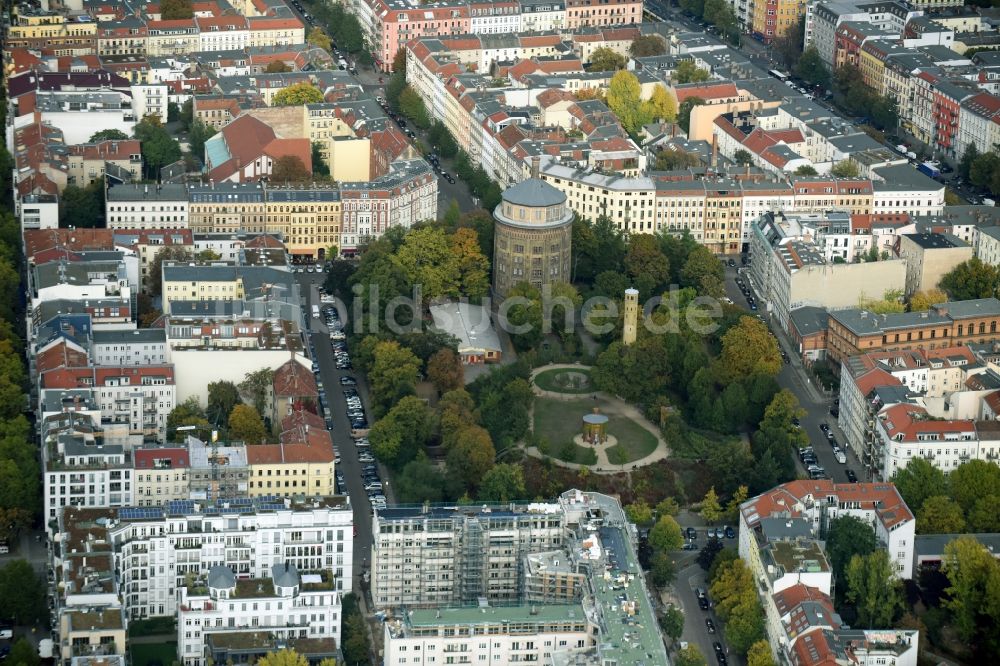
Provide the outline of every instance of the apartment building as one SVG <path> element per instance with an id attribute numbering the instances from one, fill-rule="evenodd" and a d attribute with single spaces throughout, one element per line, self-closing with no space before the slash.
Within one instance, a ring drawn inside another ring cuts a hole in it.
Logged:
<path id="1" fill-rule="evenodd" d="M 103 430 L 99 424 L 100 416 L 95 419 L 92 413 L 64 412 L 43 419 L 41 430 L 41 455 L 44 472 L 44 515 L 48 525 L 58 519 L 64 507 L 104 507 L 127 506 L 134 502 L 134 492 L 131 456 L 124 445 L 105 442 Z"/>
<path id="2" fill-rule="evenodd" d="M 64 547 L 57 558 L 58 590 L 57 610 L 76 604 L 120 605 L 128 619 L 177 615 L 181 589 L 206 578 L 213 566 L 228 566 L 239 580 L 268 578 L 275 565 L 294 567 L 305 583 L 307 574 L 320 577 L 320 586 L 342 594 L 350 591 L 352 576 L 352 510 L 343 498 L 326 498 L 300 502 L 287 499 L 243 497 L 216 503 L 192 500 L 168 501 L 164 506 L 109 508 L 71 507 L 59 513 L 56 539 Z M 164 570 L 152 564 L 163 563 Z"/>
<path id="3" fill-rule="evenodd" d="M 750 253 L 754 260 L 749 270 L 749 275 L 767 310 L 775 316 L 782 329 L 789 330 L 792 310 L 806 306 L 840 308 L 853 306 L 865 298 L 881 298 L 882 293 L 872 290 L 902 290 L 905 285 L 907 263 L 898 259 L 867 263 L 853 263 L 851 216 L 845 213 L 801 214 L 765 213 L 752 228 Z"/>
<path id="4" fill-rule="evenodd" d="M 521 558 L 529 552 L 552 550 L 563 544 L 563 516 L 558 504 L 530 504 L 511 508 L 472 507 L 416 508 L 391 507 L 377 512 L 373 522 L 372 593 L 374 602 L 378 608 L 403 608 L 472 603 L 482 596 L 493 602 L 517 600 Z"/>
<path id="5" fill-rule="evenodd" d="M 52 12 L 34 10 L 25 5 L 14 9 L 13 19 L 7 32 L 6 43 L 7 48 L 23 48 L 37 51 L 56 56 L 81 56 L 97 53 L 97 23 L 88 16 L 78 17 L 70 17 Z"/>
<path id="6" fill-rule="evenodd" d="M 125 666 L 126 642 L 126 623 L 120 605 L 102 605 L 97 607 L 67 608 L 60 616 L 57 630 L 60 640 L 57 645 L 57 653 L 63 663 L 101 663 L 110 666 Z"/>
<path id="7" fill-rule="evenodd" d="M 163 313 L 170 316 L 174 304 L 186 302 L 253 301 L 278 301 L 286 303 L 298 303 L 298 287 L 294 282 L 293 275 L 287 271 L 267 266 L 256 266 L 208 264 L 192 264 L 167 260 L 163 265 L 162 285 Z"/>
<path id="8" fill-rule="evenodd" d="M 111 164 L 111 173 L 116 180 L 137 180 L 141 178 L 143 165 L 140 140 L 106 140 L 95 143 L 81 143 L 68 146 L 66 166 L 67 166 L 68 184 L 84 187 L 104 178 Z"/>
<path id="9" fill-rule="evenodd" d="M 563 494 L 556 503 L 474 507 L 387 508 L 376 512 L 373 528 L 373 588 L 377 606 L 389 609 L 390 615 L 383 627 L 387 663 L 472 663 L 474 659 L 507 666 L 524 662 L 592 666 L 608 663 L 666 665 L 668 661 L 635 551 L 634 535 L 618 502 L 609 496 L 572 490 Z M 388 579 L 382 563 L 396 562 L 399 549 L 409 553 L 398 565 L 391 564 Z M 410 571 L 402 577 L 393 571 L 399 566 Z"/>
<path id="10" fill-rule="evenodd" d="M 189 19 L 151 20 L 146 22 L 147 33 L 146 46 L 146 55 L 150 57 L 164 57 L 191 54 L 199 50 L 199 32 L 193 18 Z"/>
<path id="11" fill-rule="evenodd" d="M 926 312 L 887 314 L 879 315 L 855 308 L 831 311 L 829 320 L 828 347 L 829 359 L 838 364 L 847 358 L 863 353 L 886 350 L 891 351 L 925 348 L 931 350 L 968 344 L 992 342 L 997 338 L 997 326 L 1000 319 L 1000 300 L 990 298 L 937 304 Z"/>
<path id="12" fill-rule="evenodd" d="M 300 573 L 294 563 L 274 563 L 263 576 L 237 578 L 234 568 L 224 565 L 212 566 L 200 579 L 178 587 L 178 661 L 186 666 L 201 666 L 221 660 L 243 660 L 262 657 L 281 647 L 292 649 L 307 659 L 337 658 L 342 616 L 340 593 L 329 573 Z"/>
<path id="13" fill-rule="evenodd" d="M 898 241 L 898 256 L 906 262 L 906 294 L 910 295 L 917 292 L 936 288 L 943 277 L 957 266 L 973 257 L 973 248 L 969 244 L 950 234 L 942 233 L 918 233 L 914 234 L 900 234 Z"/>
<path id="14" fill-rule="evenodd" d="M 825 555 L 816 542 L 832 520 L 845 516 L 852 516 L 872 525 L 881 547 L 887 549 L 897 575 L 904 580 L 912 578 L 912 558 L 916 520 L 893 484 L 887 483 L 836 483 L 830 480 L 800 480 L 786 483 L 743 503 L 740 508 L 739 553 L 757 581 L 765 585 L 764 594 L 769 596 L 800 583 L 817 589 L 827 595 L 831 593 L 831 575 Z"/>
<path id="15" fill-rule="evenodd" d="M 96 329 L 91 333 L 91 344 L 90 351 L 93 364 L 97 366 L 150 366 L 170 363 L 165 329 L 160 328 L 130 330 Z"/>
<path id="16" fill-rule="evenodd" d="M 187 447 L 141 447 L 133 452 L 134 469 L 133 474 L 134 506 L 160 506 L 168 502 L 189 499 L 189 483 L 190 457 Z"/>
<path id="17" fill-rule="evenodd" d="M 145 293 L 150 293 L 150 273 L 156 259 L 165 248 L 171 248 L 171 251 L 192 255 L 196 254 L 193 235 L 190 229 L 120 229 L 114 232 L 113 238 L 116 247 L 126 248 L 137 256 L 138 262 L 139 288 Z"/>

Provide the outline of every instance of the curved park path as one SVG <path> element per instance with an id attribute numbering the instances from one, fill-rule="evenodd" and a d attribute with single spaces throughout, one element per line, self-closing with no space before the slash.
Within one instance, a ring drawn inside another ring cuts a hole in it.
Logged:
<path id="1" fill-rule="evenodd" d="M 590 472 L 604 474 L 620 473 L 651 464 L 670 456 L 670 450 L 660 431 L 642 415 L 638 409 L 616 397 L 601 391 L 595 391 L 584 394 L 570 394 L 545 390 L 538 387 L 534 382 L 536 375 L 542 372 L 555 369 L 576 370 L 591 370 L 590 366 L 571 364 L 552 364 L 537 368 L 531 372 L 532 390 L 536 396 L 571 402 L 596 395 L 602 400 L 601 413 L 610 416 L 621 416 L 629 419 L 656 437 L 657 447 L 653 452 L 643 458 L 620 465 L 611 463 L 607 457 L 608 447 L 596 449 L 597 463 L 593 465 L 585 465 L 567 462 L 553 456 L 546 456 L 535 446 L 523 446 L 526 454 L 539 459 L 550 458 L 553 463 L 571 469 L 580 470 L 586 467 Z M 534 421 L 533 406 L 529 416 L 533 427 Z"/>

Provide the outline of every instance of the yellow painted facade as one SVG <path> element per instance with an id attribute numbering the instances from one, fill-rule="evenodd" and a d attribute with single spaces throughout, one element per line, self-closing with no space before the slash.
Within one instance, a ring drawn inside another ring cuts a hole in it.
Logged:
<path id="1" fill-rule="evenodd" d="M 52 14 L 22 14 L 15 9 L 14 19 L 7 35 L 6 45 L 9 49 L 21 47 L 36 50 L 51 49 L 56 56 L 96 54 L 97 49 L 97 23 L 93 21 L 67 21 L 65 16 Z"/>
<path id="2" fill-rule="evenodd" d="M 285 496 L 301 495 L 314 496 L 329 496 L 337 494 L 334 483 L 334 462 L 289 462 L 269 464 L 250 464 L 249 497 L 259 497 L 272 495 Z"/>

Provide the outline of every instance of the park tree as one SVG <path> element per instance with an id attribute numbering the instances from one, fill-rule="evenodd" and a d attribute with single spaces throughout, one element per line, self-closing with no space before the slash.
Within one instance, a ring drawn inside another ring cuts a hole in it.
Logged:
<path id="1" fill-rule="evenodd" d="M 524 499 L 527 493 L 522 468 L 517 465 L 506 463 L 494 465 L 483 477 L 479 485 L 478 498 L 482 501 L 501 503 Z"/>
<path id="2" fill-rule="evenodd" d="M 10 646 L 10 650 L 5 659 L 6 663 L 16 666 L 38 666 L 41 662 L 37 648 L 30 642 L 26 636 L 23 636 Z"/>
<path id="3" fill-rule="evenodd" d="M 299 654 L 293 649 L 284 649 L 279 651 L 269 653 L 257 659 L 257 666 L 309 666 L 309 663 L 305 656 Z"/>
<path id="4" fill-rule="evenodd" d="M 667 515 L 676 517 L 680 512 L 681 508 L 677 500 L 672 497 L 667 497 L 657 503 L 655 508 L 656 514 L 659 516 Z"/>
<path id="5" fill-rule="evenodd" d="M 698 67 L 692 59 L 686 59 L 679 62 L 673 71 L 672 80 L 673 84 L 681 84 L 705 82 L 711 77 L 707 70 Z"/>
<path id="6" fill-rule="evenodd" d="M 206 417 L 209 422 L 215 424 L 227 423 L 230 414 L 235 406 L 242 402 L 238 388 L 232 381 L 221 380 L 214 382 L 210 382 L 207 387 L 208 391 Z"/>
<path id="7" fill-rule="evenodd" d="M 766 640 L 760 640 L 751 645 L 747 653 L 747 666 L 776 666 L 775 662 L 773 658 L 770 646 Z"/>
<path id="8" fill-rule="evenodd" d="M 409 349 L 401 346 L 396 341 L 383 341 L 376 344 L 373 351 L 373 362 L 369 377 L 372 393 L 376 398 L 373 407 L 383 414 L 398 398 L 412 393 L 419 376 L 420 361 Z"/>
<path id="9" fill-rule="evenodd" d="M 1000 155 L 993 151 L 989 151 L 982 154 L 975 158 L 972 162 L 969 169 L 969 181 L 975 186 L 982 189 L 987 189 L 995 194 L 998 190 L 997 174 L 1000 169 Z"/>
<path id="10" fill-rule="evenodd" d="M 947 302 L 948 298 L 946 293 L 940 289 L 934 288 L 923 290 L 914 293 L 909 300 L 908 307 L 911 312 L 923 312 L 929 310 L 933 305 Z"/>
<path id="11" fill-rule="evenodd" d="M 677 114 L 677 107 L 674 97 L 667 90 L 663 84 L 656 84 L 649 101 L 649 105 L 653 118 L 669 122 L 675 122 Z"/>
<path id="12" fill-rule="evenodd" d="M 457 273 L 459 290 L 465 296 L 471 299 L 478 299 L 483 297 L 488 293 L 490 266 L 489 261 L 483 253 L 478 231 L 470 227 L 459 227 L 449 236 L 449 243 Z"/>
<path id="13" fill-rule="evenodd" d="M 542 338 L 543 316 L 540 291 L 528 282 L 522 282 L 513 286 L 509 292 L 507 300 L 501 307 L 501 314 L 505 305 L 511 304 L 507 309 L 506 316 L 507 322 L 510 327 L 511 339 L 515 347 L 520 351 L 524 351 L 534 348 Z"/>
<path id="14" fill-rule="evenodd" d="M 867 555 L 854 555 L 847 566 L 845 578 L 847 585 L 846 598 L 855 605 L 858 615 L 858 624 L 870 629 L 877 627 L 891 627 L 896 615 L 903 609 L 903 597 L 901 580 L 896 576 L 887 549 L 877 549 Z"/>
<path id="15" fill-rule="evenodd" d="M 907 462 L 906 466 L 897 470 L 893 475 L 892 480 L 906 504 L 913 509 L 919 509 L 927 498 L 936 495 L 948 495 L 948 480 L 943 471 L 923 457 L 913 457 Z"/>
<path id="16" fill-rule="evenodd" d="M 751 572 L 744 562 L 739 557 L 727 561 L 716 568 L 714 577 L 710 577 L 710 587 L 711 595 L 715 602 L 716 611 L 723 620 L 729 621 L 733 615 L 734 610 L 757 602 L 756 591 Z"/>
<path id="17" fill-rule="evenodd" d="M 660 36 L 656 34 L 649 34 L 647 35 L 642 35 L 634 39 L 629 49 L 630 54 L 636 58 L 662 55 L 666 53 L 666 41 Z"/>
<path id="18" fill-rule="evenodd" d="M 705 100 L 699 97 L 688 97 L 680 104 L 678 114 L 678 124 L 685 133 L 690 132 L 690 119 L 692 111 L 694 107 L 706 104 Z"/>
<path id="19" fill-rule="evenodd" d="M 427 378 L 432 382 L 439 393 L 443 393 L 460 388 L 464 385 L 464 371 L 461 360 L 456 352 L 448 347 L 443 347 L 428 360 Z"/>
<path id="20" fill-rule="evenodd" d="M 494 466 L 496 452 L 489 432 L 480 426 L 473 424 L 469 424 L 460 430 L 453 445 L 448 452 L 447 457 L 449 477 L 460 480 L 466 489 L 473 489 L 478 487 L 486 473 Z"/>
<path id="21" fill-rule="evenodd" d="M 650 563 L 650 572 L 653 584 L 659 588 L 665 587 L 672 583 L 676 577 L 676 563 L 670 553 L 666 551 L 655 551 L 652 556 Z"/>
<path id="22" fill-rule="evenodd" d="M 840 178 L 857 178 L 859 175 L 859 170 L 856 163 L 849 159 L 845 159 L 833 165 L 830 172 L 834 176 Z"/>
<path id="23" fill-rule="evenodd" d="M 161 0 L 160 5 L 160 18 L 165 21 L 170 20 L 190 19 L 193 18 L 193 9 L 192 0 Z"/>
<path id="24" fill-rule="evenodd" d="M 435 421 L 433 412 L 424 401 L 414 396 L 405 396 L 393 405 L 391 409 L 373 425 L 368 435 L 375 455 L 384 463 L 396 469 L 400 469 L 418 456 L 434 433 Z"/>
<path id="25" fill-rule="evenodd" d="M 273 161 L 272 168 L 270 175 L 270 181 L 277 183 L 299 183 L 311 180 L 312 174 L 298 155 L 284 155 Z"/>
<path id="26" fill-rule="evenodd" d="M 661 250 L 657 238 L 650 234 L 636 234 L 630 236 L 625 261 L 626 272 L 640 293 L 640 298 L 648 298 L 661 289 L 669 279 L 670 271 L 668 260 Z"/>
<path id="27" fill-rule="evenodd" d="M 415 458 L 406 464 L 394 480 L 394 486 L 397 499 L 402 504 L 413 504 L 427 502 L 440 502 L 446 499 L 444 492 L 446 482 L 443 475 L 436 465 L 429 460 L 424 452 L 420 451 Z"/>
<path id="28" fill-rule="evenodd" d="M 814 86 L 819 86 L 825 88 L 830 84 L 830 74 L 815 45 L 811 45 L 804 50 L 794 68 L 795 74 L 804 81 Z"/>
<path id="29" fill-rule="evenodd" d="M 722 337 L 722 349 L 717 361 L 717 372 L 720 379 L 725 382 L 742 380 L 758 374 L 776 376 L 783 364 L 776 339 L 764 323 L 754 317 L 742 316 L 737 324 L 729 329 Z"/>
<path id="30" fill-rule="evenodd" d="M 267 435 L 264 423 L 260 415 L 254 407 L 244 404 L 238 404 L 230 411 L 228 422 L 230 438 L 237 440 L 241 440 L 248 444 L 263 444 Z"/>
<path id="31" fill-rule="evenodd" d="M 875 550 L 877 546 L 877 540 L 873 529 L 870 524 L 854 516 L 842 516 L 831 521 L 826 541 L 826 551 L 836 580 L 843 580 L 848 564 L 855 555 L 866 556 Z"/>
<path id="32" fill-rule="evenodd" d="M 156 116 L 148 115 L 133 127 L 133 134 L 141 143 L 144 171 L 147 177 L 153 179 L 158 179 L 160 170 L 163 167 L 179 160 L 182 155 L 179 145 Z"/>
<path id="33" fill-rule="evenodd" d="M 276 107 L 287 106 L 302 106 L 302 105 L 319 103 L 323 101 L 323 93 L 316 87 L 307 81 L 303 81 L 288 86 L 277 92 L 272 99 L 272 106 Z"/>
<path id="34" fill-rule="evenodd" d="M 709 296 L 718 298 L 724 295 L 723 271 L 721 264 L 708 248 L 699 245 L 690 252 L 680 271 L 681 284 L 687 287 L 693 287 L 697 292 L 699 296 Z"/>
<path id="35" fill-rule="evenodd" d="M 96 132 L 89 137 L 88 143 L 96 143 L 108 140 L 128 140 L 129 136 L 124 132 L 120 130 L 111 128 L 113 129 L 106 129 Z"/>
<path id="36" fill-rule="evenodd" d="M 456 297 L 460 294 L 456 262 L 449 239 L 444 230 L 438 227 L 428 226 L 413 230 L 406 234 L 402 246 L 396 251 L 395 262 L 402 270 L 408 282 L 421 287 L 421 297 L 425 303 L 444 297 Z"/>
<path id="37" fill-rule="evenodd" d="M 678 651 L 674 660 L 675 666 L 707 666 L 707 662 L 704 656 L 699 649 L 694 643 L 690 643 L 686 646 Z"/>
<path id="38" fill-rule="evenodd" d="M 960 465 L 951 472 L 948 479 L 952 497 L 965 513 L 970 512 L 977 501 L 992 494 L 1000 494 L 1000 466 L 992 462 L 978 459 L 974 459 Z"/>
<path id="39" fill-rule="evenodd" d="M 678 550 L 683 545 L 684 541 L 680 526 L 672 516 L 664 515 L 658 519 L 656 523 L 650 531 L 648 540 L 650 545 L 655 551 L 666 552 Z"/>
<path id="40" fill-rule="evenodd" d="M 722 516 L 722 508 L 715 490 L 714 486 L 708 490 L 701 503 L 700 515 L 709 525 L 717 523 Z"/>
<path id="41" fill-rule="evenodd" d="M 997 267 L 983 262 L 977 257 L 972 258 L 960 264 L 942 277 L 939 287 L 948 294 L 950 300 L 959 301 L 993 297 L 997 292 L 997 288 L 1000 277 Z M 1000 170 L 1000 163 L 997 164 L 998 170 Z"/>
<path id="42" fill-rule="evenodd" d="M 652 114 L 651 107 L 641 100 L 641 87 L 635 74 L 626 70 L 622 70 L 615 73 L 612 77 L 608 87 L 607 98 L 607 105 L 620 121 L 627 132 L 634 134 L 651 120 Z"/>
<path id="43" fill-rule="evenodd" d="M 799 176 L 804 176 L 808 177 L 813 176 L 817 176 L 819 172 L 811 165 L 808 164 L 799 166 L 794 172 L 794 175 Z"/>
<path id="44" fill-rule="evenodd" d="M 965 519 L 961 506 L 949 497 L 942 495 L 936 495 L 927 498 L 916 512 L 916 529 L 918 534 L 940 534 L 959 533 L 965 531 Z"/>
<path id="45" fill-rule="evenodd" d="M 631 522 L 637 525 L 644 525 L 652 522 L 653 518 L 652 508 L 642 499 L 638 499 L 637 501 L 624 507 L 626 514 Z"/>
<path id="46" fill-rule="evenodd" d="M 329 37 L 323 30 L 323 29 L 317 26 L 311 29 L 307 37 L 307 43 L 311 44 L 328 52 L 331 52 L 331 42 Z"/>
<path id="47" fill-rule="evenodd" d="M 593 51 L 587 70 L 592 72 L 613 71 L 624 69 L 626 65 L 626 58 L 608 47 L 599 47 Z"/>

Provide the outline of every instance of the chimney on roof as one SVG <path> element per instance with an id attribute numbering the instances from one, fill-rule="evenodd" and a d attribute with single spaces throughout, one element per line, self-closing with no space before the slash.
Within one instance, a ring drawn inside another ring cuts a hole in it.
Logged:
<path id="1" fill-rule="evenodd" d="M 714 168 L 717 167 L 718 159 L 718 148 L 717 139 L 713 133 L 712 141 L 710 166 Z"/>
<path id="2" fill-rule="evenodd" d="M 531 169 L 531 178 L 536 179 L 540 178 L 540 156 L 532 156 Z"/>

